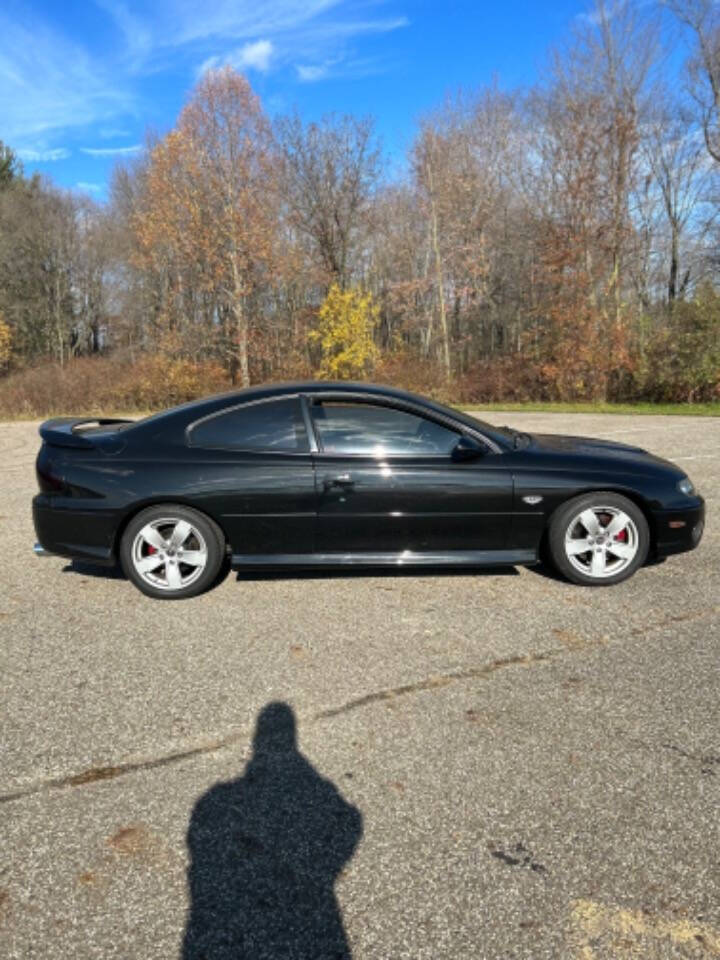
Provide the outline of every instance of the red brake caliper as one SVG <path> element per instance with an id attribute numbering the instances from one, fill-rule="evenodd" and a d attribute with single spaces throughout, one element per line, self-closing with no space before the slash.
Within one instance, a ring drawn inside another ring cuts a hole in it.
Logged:
<path id="1" fill-rule="evenodd" d="M 627 542 L 628 537 L 626 528 L 625 527 L 614 536 L 614 541 L 623 542 Z M 602 516 L 602 520 L 605 526 L 606 526 L 611 522 L 612 518 L 610 515 L 604 514 Z"/>

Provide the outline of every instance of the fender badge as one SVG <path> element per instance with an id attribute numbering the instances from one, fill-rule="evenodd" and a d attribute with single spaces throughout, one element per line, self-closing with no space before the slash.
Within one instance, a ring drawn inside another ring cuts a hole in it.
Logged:
<path id="1" fill-rule="evenodd" d="M 530 495 L 522 497 L 523 502 L 529 505 L 535 505 L 539 503 L 543 500 L 543 497 L 539 495 Z"/>

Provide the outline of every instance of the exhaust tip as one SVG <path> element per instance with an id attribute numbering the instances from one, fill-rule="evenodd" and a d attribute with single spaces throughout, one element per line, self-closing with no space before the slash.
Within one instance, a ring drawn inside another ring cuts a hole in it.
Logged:
<path id="1" fill-rule="evenodd" d="M 39 543 L 35 543 L 33 547 L 33 551 L 36 556 L 44 557 L 47 556 L 52 556 L 52 554 L 48 551 Z"/>

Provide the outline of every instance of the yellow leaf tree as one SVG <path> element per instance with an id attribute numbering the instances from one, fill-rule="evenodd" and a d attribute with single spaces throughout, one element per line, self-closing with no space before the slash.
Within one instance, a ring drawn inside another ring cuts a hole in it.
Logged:
<path id="1" fill-rule="evenodd" d="M 320 347 L 322 358 L 319 373 L 321 377 L 331 379 L 361 379 L 371 371 L 379 353 L 373 335 L 378 322 L 379 308 L 374 302 L 371 294 L 352 289 L 343 290 L 335 283 L 330 289 L 318 313 L 318 324 L 309 334 L 310 342 Z"/>
<path id="2" fill-rule="evenodd" d="M 11 354 L 11 347 L 12 339 L 11 330 L 0 314 L 0 371 L 6 369 L 9 365 Z"/>

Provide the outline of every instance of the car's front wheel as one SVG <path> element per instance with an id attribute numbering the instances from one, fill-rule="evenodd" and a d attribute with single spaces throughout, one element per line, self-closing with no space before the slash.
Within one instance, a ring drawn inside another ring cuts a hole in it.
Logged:
<path id="1" fill-rule="evenodd" d="M 548 543 L 553 563 L 562 574 L 574 583 L 591 586 L 609 586 L 629 578 L 647 558 L 650 541 L 649 528 L 644 514 L 634 502 L 621 495 L 609 492 L 598 492 L 575 498 L 558 509 L 552 518 L 548 535 Z"/>
<path id="2" fill-rule="evenodd" d="M 209 588 L 216 580 L 221 569 L 225 554 L 225 541 L 222 533 L 214 522 L 198 511 L 180 505 L 164 504 L 145 509 L 130 521 L 122 537 L 120 548 L 121 564 L 126 575 L 145 595 L 162 599 L 181 599 L 194 596 Z"/>

